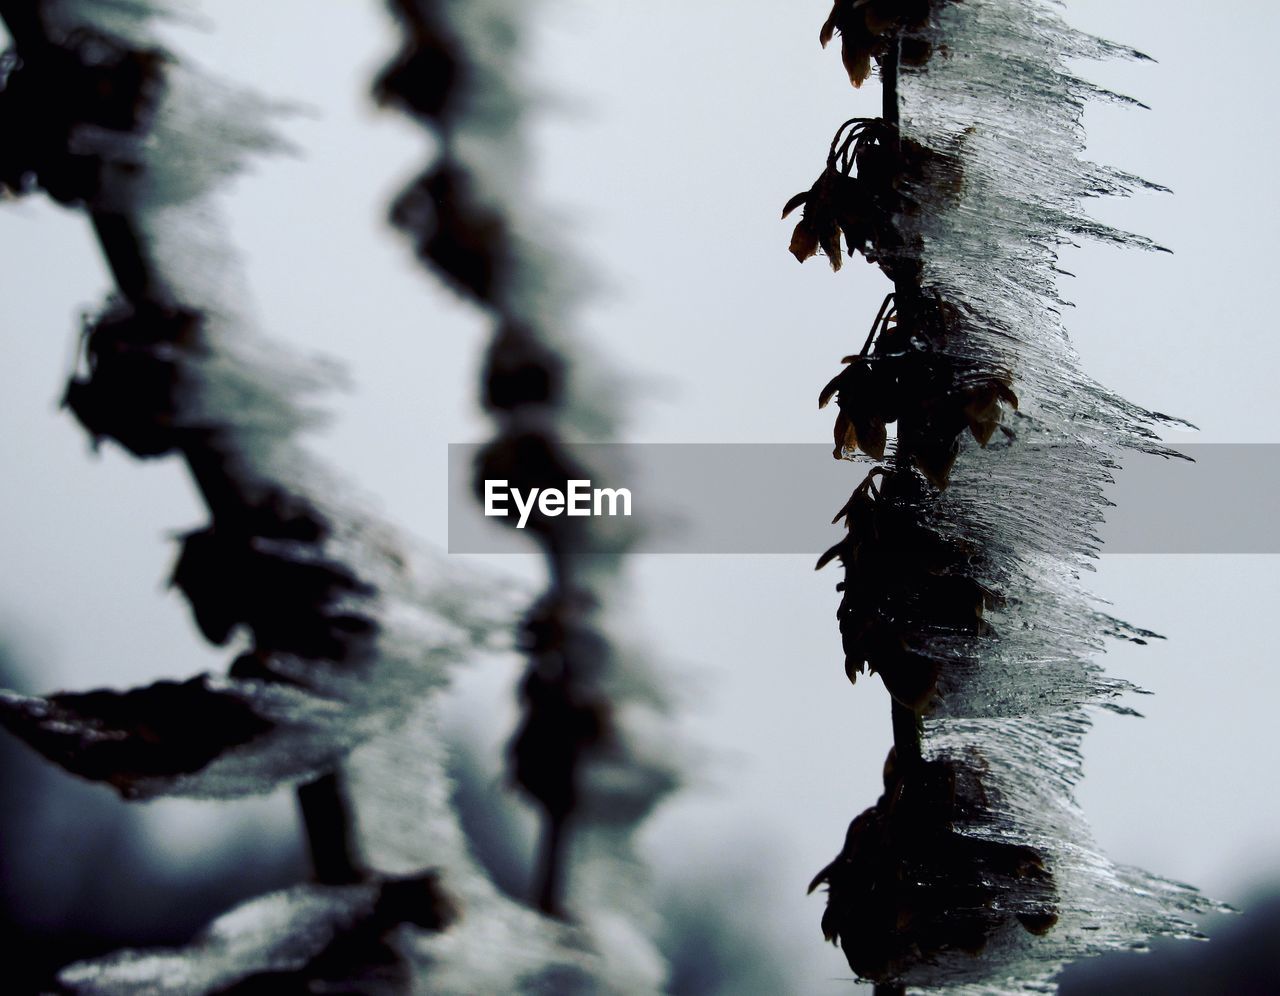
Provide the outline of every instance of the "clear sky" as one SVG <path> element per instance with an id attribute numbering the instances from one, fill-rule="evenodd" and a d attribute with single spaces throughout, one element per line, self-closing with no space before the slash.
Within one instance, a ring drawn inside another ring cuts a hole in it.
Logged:
<path id="1" fill-rule="evenodd" d="M 836 54 L 817 47 L 825 2 L 546 0 L 525 69 L 540 92 L 531 166 L 536 187 L 561 223 L 557 236 L 585 265 L 578 335 L 627 378 L 625 439 L 641 441 L 809 442 L 829 438 L 830 413 L 816 411 L 816 393 L 860 341 L 886 287 L 880 273 L 858 260 L 836 275 L 815 260 L 802 268 L 785 252 L 791 227 L 777 218 L 784 200 L 816 178 L 837 123 L 877 109 L 878 86 L 850 90 Z M 431 154 L 422 132 L 368 100 L 368 82 L 395 45 L 390 25 L 376 1 L 220 0 L 216 33 L 170 32 L 175 46 L 221 74 L 311 109 L 280 123 L 300 154 L 259 163 L 223 200 L 255 313 L 264 332 L 344 362 L 352 387 L 331 399 L 336 419 L 314 446 L 412 536 L 445 545 L 445 444 L 485 437 L 474 389 L 486 327 L 478 314 L 437 287 L 383 222 L 385 203 Z M 1172 187 L 1176 193 L 1096 205 L 1098 216 L 1171 247 L 1172 256 L 1085 246 L 1065 252 L 1067 319 L 1088 373 L 1135 402 L 1199 424 L 1198 442 L 1278 442 L 1280 342 L 1272 330 L 1276 216 L 1273 46 L 1280 14 L 1272 4 L 1231 0 L 1215 6 L 1067 0 L 1072 23 L 1150 52 L 1159 62 L 1085 66 L 1088 77 L 1145 101 L 1150 111 L 1098 105 L 1086 117 L 1093 157 Z M 814 574 L 810 557 L 647 557 L 630 566 L 632 631 L 675 676 L 689 733 L 708 755 L 691 788 L 656 818 L 647 836 L 666 876 L 721 862 L 727 840 L 746 868 L 735 873 L 782 939 L 812 953 L 813 986 L 849 974 L 840 953 L 820 947 L 820 898 L 802 895 L 809 877 L 838 851 L 848 819 L 874 801 L 889 739 L 887 697 L 877 680 L 847 686 L 835 621 L 835 573 Z M 108 284 L 85 221 L 34 198 L 2 209 L 0 242 L 6 280 L 0 307 L 6 362 L 0 366 L 0 459 L 10 475 L 0 506 L 0 632 L 29 670 L 30 690 L 131 683 L 225 667 L 227 657 L 200 644 L 182 600 L 162 587 L 175 551 L 171 535 L 202 521 L 199 503 L 176 462 L 140 466 L 109 445 L 94 459 L 77 424 L 56 410 L 81 310 L 96 306 Z M 1145 720 L 1102 716 L 1087 742 L 1084 808 L 1109 854 L 1237 902 L 1280 877 L 1280 798 L 1271 789 L 1280 758 L 1274 726 L 1273 614 L 1280 568 L 1275 557 L 1106 556 L 1090 584 L 1121 617 L 1170 637 L 1148 648 L 1114 647 L 1105 666 L 1156 693 L 1135 702 Z M 178 860 L 193 856 L 237 819 L 293 832 L 285 800 L 218 808 L 227 820 L 207 820 L 202 804 L 155 803 L 150 816 Z M 456 706 L 492 745 L 508 736 L 513 664 L 463 679 Z M 502 558 L 499 565 L 527 578 L 536 563 Z"/>

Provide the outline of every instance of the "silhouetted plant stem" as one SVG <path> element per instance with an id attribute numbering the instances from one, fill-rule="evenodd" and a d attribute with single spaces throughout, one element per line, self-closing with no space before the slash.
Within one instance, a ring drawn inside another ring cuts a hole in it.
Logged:
<path id="1" fill-rule="evenodd" d="M 297 788 L 298 805 L 308 842 L 315 880 L 322 884 L 347 884 L 360 881 L 363 877 L 356 855 L 349 801 L 340 774 L 335 770 Z"/>
<path id="2" fill-rule="evenodd" d="M 418 257 L 444 284 L 485 310 L 494 321 L 481 382 L 481 402 L 493 421 L 493 436 L 476 457 L 471 485 L 477 501 L 483 501 L 484 482 L 501 479 L 520 489 L 591 477 L 572 438 L 581 435 L 581 410 L 566 386 L 573 357 L 555 327 L 568 318 L 537 304 L 527 291 L 537 286 L 554 298 L 560 294 L 523 230 L 529 222 L 508 180 L 493 176 L 485 158 L 523 156 L 518 113 L 503 111 L 505 136 L 488 149 L 470 140 L 477 123 L 487 135 L 495 126 L 488 106 L 520 107 L 524 97 L 498 75 L 481 52 L 494 33 L 479 34 L 459 12 L 467 6 L 436 0 L 387 0 L 402 28 L 402 46 L 374 84 L 378 100 L 407 112 L 435 135 L 440 155 L 392 204 L 391 222 L 413 239 Z M 588 835 L 594 822 L 581 796 L 616 791 L 592 782 L 591 769 L 605 759 L 597 749 L 606 743 L 621 748 L 614 689 L 606 678 L 618 664 L 599 618 L 604 577 L 597 554 L 617 555 L 618 540 L 585 523 L 538 513 L 525 535 L 539 543 L 548 572 L 548 589 L 530 608 L 518 631 L 528 664 L 520 685 L 520 719 L 507 753 L 511 782 L 538 808 L 541 824 L 539 850 L 531 876 L 529 904 L 552 916 L 564 916 L 575 900 L 567 878 L 573 857 L 570 829 Z M 512 4 L 510 19 L 494 10 L 490 16 L 517 35 L 521 4 Z M 651 802 L 668 790 L 655 778 Z"/>
<path id="3" fill-rule="evenodd" d="M 891 703 L 891 716 L 894 744 L 898 763 L 904 767 L 916 764 L 921 760 L 922 750 L 919 721 L 915 711 L 893 699 Z"/>
<path id="4" fill-rule="evenodd" d="M 136 305 L 146 302 L 157 303 L 168 297 L 162 290 L 145 252 L 134 221 L 125 213 L 94 211 L 89 214 L 94 230 L 119 290 L 128 300 Z"/>
<path id="5" fill-rule="evenodd" d="M 534 887 L 538 910 L 549 916 L 563 919 L 565 914 L 562 903 L 564 887 L 564 859 L 567 834 L 567 820 L 563 817 L 546 816 L 543 821 Z"/>
<path id="6" fill-rule="evenodd" d="M 895 40 L 880 65 L 880 74 L 882 86 L 882 118 L 892 129 L 890 141 L 896 144 L 900 117 L 898 103 L 898 78 L 900 41 Z"/>
<path id="7" fill-rule="evenodd" d="M 900 158 L 900 148 L 898 92 L 898 78 L 900 42 L 895 40 L 880 65 L 882 88 L 882 118 L 889 127 L 887 132 L 889 144 L 896 161 Z M 905 766 L 918 764 L 922 754 L 920 725 L 915 711 L 903 705 L 895 699 L 891 699 L 891 719 L 894 743 L 898 764 Z M 894 289 L 895 299 L 904 311 L 906 302 L 917 294 L 919 288 L 905 285 L 905 281 L 897 280 Z M 876 986 L 876 992 L 895 993 L 905 991 L 901 986 Z M 909 470 L 910 456 L 899 451 L 897 460 L 901 468 Z"/>

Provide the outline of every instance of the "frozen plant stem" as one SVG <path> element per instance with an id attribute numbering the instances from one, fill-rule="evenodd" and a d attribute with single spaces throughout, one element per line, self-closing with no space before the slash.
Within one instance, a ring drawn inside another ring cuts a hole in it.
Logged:
<path id="1" fill-rule="evenodd" d="M 536 899 L 538 908 L 548 916 L 563 918 L 564 914 L 562 901 L 563 887 L 563 864 L 567 839 L 567 818 L 547 816 L 543 821 L 537 870 Z"/>
<path id="2" fill-rule="evenodd" d="M 984 991 L 1046 991 L 1063 964 L 1103 950 L 1129 948 L 1148 936 L 1189 932 L 1179 914 L 1209 908 L 1193 891 L 1110 863 L 1094 846 L 1074 796 L 1089 708 L 1131 688 L 1092 662 L 1107 636 L 1138 640 L 1138 631 L 1095 610 L 1077 580 L 1099 549 L 1100 495 L 1120 450 L 1172 455 L 1157 439 L 1162 417 L 1117 398 L 1080 372 L 1059 319 L 1057 249 L 1074 235 L 1157 248 L 1086 218 L 1082 201 L 1103 192 L 1126 194 L 1150 184 L 1080 159 L 1083 99 L 1097 90 L 1069 69 L 1073 59 L 1137 53 L 1070 30 L 1050 0 L 835 0 L 818 36 L 824 47 L 837 38 L 849 83 L 858 88 L 879 68 L 882 116 L 842 123 L 817 181 L 785 202 L 783 218 L 803 206 L 788 249 L 802 263 L 821 254 L 839 272 L 847 251 L 878 265 L 894 285 L 864 345 L 819 392 L 819 408 L 835 400 L 834 457 L 877 461 L 837 515 L 847 534 L 818 559 L 819 568 L 839 558 L 844 570 L 838 614 L 847 677 L 876 673 L 892 697 L 893 748 L 883 763 L 883 794 L 850 822 L 840 852 L 810 883 L 827 889 L 822 935 L 841 947 L 854 973 L 886 993 L 957 986 Z"/>
<path id="3" fill-rule="evenodd" d="M 298 787 L 297 796 L 300 815 L 306 832 L 315 880 L 321 884 L 338 885 L 358 882 L 364 877 L 356 858 L 350 807 L 343 780 L 336 770 Z"/>
<path id="4" fill-rule="evenodd" d="M 896 162 L 900 157 L 898 91 L 898 77 L 900 41 L 895 40 L 880 66 L 882 89 L 882 116 L 887 128 L 888 143 Z M 905 766 L 917 764 L 921 759 L 922 752 L 919 720 L 915 712 L 891 697 L 891 720 L 894 744 L 898 762 Z M 906 281 L 896 279 L 894 288 L 895 300 L 903 303 L 913 294 L 918 293 L 918 288 L 906 286 Z M 910 472 L 911 456 L 900 449 L 896 458 L 900 470 Z M 899 992 L 898 987 L 886 987 L 885 992 Z"/>
<path id="5" fill-rule="evenodd" d="M 471 482 L 476 499 L 482 502 L 490 482 L 503 481 L 515 492 L 567 488 L 568 481 L 592 478 L 578 443 L 610 430 L 611 416 L 585 407 L 577 384 L 586 380 L 565 326 L 571 325 L 569 283 L 550 262 L 553 237 L 523 187 L 528 153 L 521 123 L 526 98 L 490 55 L 494 37 L 507 37 L 504 71 L 524 34 L 527 4 L 471 4 L 432 0 L 388 0 L 402 30 L 402 45 L 374 86 L 378 99 L 414 117 L 437 138 L 438 156 L 392 205 L 391 222 L 412 239 L 419 259 L 445 285 L 483 310 L 493 323 L 481 383 L 481 404 L 492 419 L 493 435 L 476 457 Z M 576 519 L 538 512 L 527 518 L 503 520 L 540 545 L 548 586 L 518 626 L 517 642 L 528 663 L 519 687 L 520 720 L 506 750 L 511 782 L 539 811 L 540 835 L 528 903 L 550 917 L 586 921 L 585 903 L 599 902 L 593 882 L 602 862 L 591 854 L 590 841 L 607 841 L 625 854 L 631 832 L 676 782 L 668 765 L 633 749 L 625 723 L 632 703 L 650 713 L 655 697 L 635 692 L 649 680 L 621 673 L 624 665 L 604 631 L 606 597 L 620 554 L 632 541 Z"/>
<path id="6" fill-rule="evenodd" d="M 85 204 L 84 208 L 120 295 L 137 314 L 169 312 L 182 307 L 155 268 L 137 219 L 125 209 L 106 210 Z M 336 770 L 298 788 L 296 796 L 313 860 L 316 881 L 331 884 L 356 882 L 363 877 L 353 854 L 351 812 Z M 254 512 L 249 495 L 225 472 L 234 455 L 214 436 L 186 441 L 179 449 L 214 520 L 244 517 Z M 0 15 L 23 63 L 28 66 L 55 65 L 58 43 L 47 30 L 38 0 L 0 0 Z"/>

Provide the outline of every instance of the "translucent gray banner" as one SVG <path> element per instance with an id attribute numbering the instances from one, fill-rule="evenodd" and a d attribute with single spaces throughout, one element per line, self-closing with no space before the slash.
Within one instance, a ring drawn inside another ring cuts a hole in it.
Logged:
<path id="1" fill-rule="evenodd" d="M 830 520 L 873 464 L 834 460 L 828 444 L 591 444 L 574 447 L 575 457 L 588 472 L 576 484 L 544 489 L 536 496 L 520 490 L 516 482 L 476 481 L 477 444 L 452 444 L 449 448 L 449 552 L 454 553 L 530 553 L 538 515 L 565 516 L 572 512 L 604 535 L 636 538 L 631 552 L 658 554 L 815 554 L 838 540 L 843 531 Z M 1188 460 L 1127 454 L 1106 493 L 1105 522 L 1098 528 L 1104 554 L 1280 553 L 1280 524 L 1275 513 L 1280 486 L 1280 444 L 1189 444 L 1173 447 Z M 484 515 L 485 497 L 492 515 Z M 516 528 L 523 514 L 526 527 Z"/>

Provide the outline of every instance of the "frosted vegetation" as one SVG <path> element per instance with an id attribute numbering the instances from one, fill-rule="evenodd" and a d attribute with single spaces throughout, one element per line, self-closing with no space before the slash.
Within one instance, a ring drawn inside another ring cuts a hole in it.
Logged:
<path id="1" fill-rule="evenodd" d="M 527 743 L 563 747 L 544 712 L 575 700 L 568 721 L 601 723 L 565 748 L 575 772 L 563 920 L 515 901 L 497 888 L 474 857 L 452 803 L 434 697 L 454 668 L 506 640 L 519 608 L 492 578 L 464 576 L 380 523 L 348 485 L 309 456 L 299 436 L 321 413 L 314 396 L 338 376 L 321 362 L 291 355 L 255 330 L 211 197 L 250 158 L 279 151 L 269 101 L 223 84 L 156 46 L 149 3 L 60 0 L 43 4 L 49 35 L 88 64 L 135 66 L 140 80 L 129 126 L 79 122 L 67 142 L 94 167 L 90 180 L 36 170 L 36 185 L 93 215 L 120 289 L 88 326 L 82 368 L 67 400 L 85 428 L 144 457 L 181 454 L 211 506 L 211 526 L 185 538 L 174 576 L 209 641 L 240 648 L 228 672 L 124 692 L 0 695 L 0 722 L 56 763 L 138 800 L 163 795 L 230 798 L 342 772 L 363 876 L 353 884 L 308 885 L 259 898 L 226 914 L 181 951 L 125 952 L 65 969 L 59 981 L 71 993 L 267 992 L 298 984 L 372 992 L 662 992 L 668 970 L 654 940 L 660 925 L 632 839 L 655 805 L 679 784 L 681 755 L 658 681 L 604 637 L 615 558 L 596 556 L 598 538 L 544 524 L 539 537 L 555 583 L 519 628 L 532 667 L 525 686 Z M 1095 847 L 1074 799 L 1089 711 L 1131 689 L 1094 663 L 1107 638 L 1151 638 L 1105 614 L 1080 582 L 1097 550 L 1103 488 L 1125 450 L 1170 456 L 1160 442 L 1161 417 L 1119 399 L 1082 373 L 1059 316 L 1057 248 L 1077 236 L 1154 248 L 1088 218 L 1085 199 L 1150 185 L 1081 160 L 1083 102 L 1111 98 L 1071 73 L 1078 59 L 1139 56 L 1068 29 L 1055 6 L 1040 0 L 939 2 L 913 34 L 934 56 L 901 72 L 901 136 L 934 154 L 931 168 L 904 180 L 905 209 L 892 221 L 919 250 L 921 292 L 948 304 L 947 358 L 992 387 L 990 398 L 953 466 L 926 468 L 917 491 L 879 483 L 855 495 L 851 516 L 890 499 L 947 549 L 965 549 L 965 585 L 979 597 L 981 625 L 918 628 L 910 652 L 933 666 L 923 697 L 925 777 L 918 793 L 884 802 L 948 829 L 898 846 L 937 847 L 935 893 L 950 897 L 947 942 L 891 960 L 892 982 L 948 991 L 1046 991 L 1063 963 L 1106 949 L 1138 947 L 1154 934 L 1192 935 L 1190 917 L 1212 907 L 1191 889 L 1111 864 Z M 521 181 L 523 91 L 516 60 L 529 9 L 499 0 L 390 3 L 405 40 L 378 93 L 431 131 L 439 154 L 392 210 L 428 270 L 494 320 L 485 399 L 496 429 L 489 460 L 520 462 L 533 439 L 553 465 L 576 439 L 612 430 L 605 384 L 571 336 L 574 289 Z M 161 386 L 162 418 L 120 416 L 115 379 Z M 549 776 L 517 758 L 515 780 L 544 808 L 554 837 L 560 814 Z M 851 826 L 849 848 L 877 847 L 882 818 L 871 810 Z M 840 242 L 799 228 L 793 252 L 839 257 Z M 545 669 L 555 656 L 588 661 L 567 692 Z M 858 444 L 877 458 L 896 453 L 882 420 Z M 417 73 L 447 51 L 454 75 L 431 90 Z M 551 385 L 536 397 L 503 394 L 534 369 Z M 246 580 L 230 592 L 210 583 L 233 574 Z M 145 264 L 129 271 L 130 244 Z"/>
<path id="2" fill-rule="evenodd" d="M 970 944 L 953 936 L 940 950 L 897 966 L 896 981 L 947 991 L 1041 991 L 1065 962 L 1104 950 L 1142 947 L 1152 935 L 1192 936 L 1191 917 L 1214 907 L 1192 889 L 1113 864 L 1099 853 L 1072 793 L 1079 780 L 1090 706 L 1124 710 L 1113 701 L 1133 685 L 1105 675 L 1096 660 L 1108 637 L 1141 642 L 1155 636 L 1115 620 L 1090 598 L 1081 580 L 1098 551 L 1104 487 L 1126 450 L 1176 457 L 1160 443 L 1159 429 L 1173 421 L 1119 399 L 1084 373 L 1063 326 L 1057 286 L 1058 247 L 1079 236 L 1152 250 L 1150 241 L 1101 225 L 1086 214 L 1087 198 L 1154 187 L 1140 179 L 1083 161 L 1082 113 L 1087 99 L 1130 101 L 1092 86 L 1072 71 L 1083 59 L 1144 57 L 1067 27 L 1056 4 L 1021 0 L 968 0 L 936 4 L 928 22 L 907 32 L 904 42 L 932 55 L 920 65 L 904 65 L 897 86 L 903 141 L 919 143 L 921 168 L 903 178 L 905 209 L 898 217 L 906 245 L 919 246 L 921 296 L 945 302 L 949 332 L 939 350 L 964 378 L 1012 383 L 999 430 L 975 424 L 942 482 L 946 487 L 929 495 L 893 494 L 947 546 L 966 550 L 962 571 L 981 591 L 980 625 L 917 631 L 912 649 L 928 655 L 935 669 L 936 691 L 923 724 L 924 760 L 956 774 L 949 829 L 975 847 L 954 860 L 987 863 L 986 878 L 1007 882 L 1001 896 L 986 896 L 956 873 L 951 913 L 989 902 L 1013 915 Z M 1002 858 L 983 844 L 1014 847 Z M 1038 917 L 1057 918 L 1047 930 Z"/>

